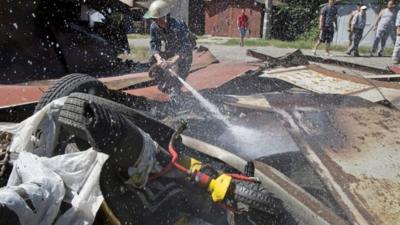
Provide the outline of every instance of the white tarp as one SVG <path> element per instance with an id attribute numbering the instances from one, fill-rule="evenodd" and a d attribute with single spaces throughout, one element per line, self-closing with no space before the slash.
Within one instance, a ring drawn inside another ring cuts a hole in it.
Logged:
<path id="1" fill-rule="evenodd" d="M 18 124 L 0 126 L 0 130 L 15 134 L 9 150 L 15 154 L 19 154 L 17 159 L 13 162 L 14 166 L 6 187 L 0 189 L 0 202 L 6 205 L 17 214 L 22 225 L 52 224 L 59 225 L 91 225 L 99 208 L 104 199 L 99 186 L 99 178 L 102 166 L 109 156 L 91 149 L 86 151 L 62 155 L 49 158 L 53 152 L 58 129 L 55 117 L 64 103 L 66 98 L 62 98 L 54 101 L 29 118 Z M 73 206 L 63 214 L 57 217 L 62 200 L 69 203 Z M 34 206 L 32 209 L 17 191 L 22 189 L 27 195 Z M 36 134 L 39 128 L 41 135 Z"/>
<path id="2" fill-rule="evenodd" d="M 18 215 L 21 225 L 48 225 L 52 224 L 59 225 L 88 225 L 93 223 L 96 214 L 103 200 L 104 200 L 98 184 L 101 167 L 109 156 L 91 149 L 86 151 L 62 155 L 50 158 L 42 157 L 26 152 L 20 153 L 18 159 L 14 161 L 14 167 L 6 187 L 0 189 L 0 203 L 5 204 Z M 25 201 L 15 191 L 22 188 L 26 192 L 33 204 L 34 210 L 31 209 Z M 70 203 L 73 206 L 62 215 L 56 219 L 62 201 Z"/>
<path id="3" fill-rule="evenodd" d="M 55 121 L 55 117 L 57 116 L 67 97 L 66 97 L 55 100 L 47 105 L 42 109 L 30 117 L 20 123 L 16 124 L 4 125 L 0 126 L 0 131 L 7 132 L 13 134 L 13 139 L 10 148 L 10 152 L 18 153 L 26 151 L 31 152 L 39 156 L 51 156 L 53 152 L 58 129 L 57 124 Z M 41 134 L 40 133 L 41 140 L 38 139 L 38 128 Z"/>

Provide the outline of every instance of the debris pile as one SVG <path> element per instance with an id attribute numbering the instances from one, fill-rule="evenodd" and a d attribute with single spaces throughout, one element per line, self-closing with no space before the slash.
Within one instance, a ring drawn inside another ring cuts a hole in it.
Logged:
<path id="1" fill-rule="evenodd" d="M 394 224 L 400 219 L 399 196 L 400 143 L 398 139 L 400 132 L 400 85 L 392 78 L 391 82 L 354 75 L 325 69 L 325 64 L 336 63 L 303 56 L 300 51 L 278 58 L 251 51 L 247 53 L 262 60 L 250 63 L 218 63 L 208 50 L 201 48 L 195 51 L 191 73 L 187 79 L 188 84 L 178 102 L 170 102 L 168 96 L 160 92 L 146 72 L 98 79 L 82 74 L 71 74 L 57 81 L 42 81 L 42 86 L 47 90 L 40 99 L 24 100 L 23 92 L 14 102 L 4 102 L 0 112 L 1 121 L 16 124 L 1 124 L 0 168 L 7 163 L 11 170 L 3 170 L 8 182 L 0 191 L 0 210 L 11 223 L 30 224 L 104 224 L 237 224 Z M 212 114 L 189 92 L 191 86 L 207 101 L 214 106 Z M 31 85 L 23 88 L 37 93 L 39 87 Z M 23 87 L 0 87 L 0 91 Z M 343 67 L 354 66 L 344 63 L 339 63 Z M 13 204 L 6 200 L 14 196 Z M 364 66 L 357 69 L 369 70 Z"/>

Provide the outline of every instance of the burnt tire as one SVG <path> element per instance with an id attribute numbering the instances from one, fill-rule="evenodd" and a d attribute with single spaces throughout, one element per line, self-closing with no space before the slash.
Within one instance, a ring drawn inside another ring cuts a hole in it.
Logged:
<path id="1" fill-rule="evenodd" d="M 158 134 L 151 137 L 158 143 L 166 146 L 163 147 L 167 147 L 170 138 L 174 131 L 170 128 L 150 118 L 138 111 L 113 101 L 93 95 L 81 93 L 72 93 L 67 99 L 59 115 L 58 121 L 68 130 L 72 130 L 70 129 L 81 131 L 76 134 L 79 138 L 85 137 L 86 133 L 84 132 L 86 128 L 85 105 L 91 103 L 106 108 L 110 111 L 115 112 L 120 114 L 147 133 L 152 134 Z"/>
<path id="2" fill-rule="evenodd" d="M 282 213 L 284 209 L 281 200 L 276 198 L 262 186 L 260 184 L 251 182 L 245 182 L 235 181 L 232 192 L 233 198 L 235 202 L 239 202 L 248 206 L 251 211 L 257 211 L 261 213 L 266 213 L 272 215 L 278 215 Z"/>
<path id="3" fill-rule="evenodd" d="M 70 94 L 75 92 L 86 93 L 90 93 L 90 94 L 106 98 L 110 98 L 110 93 L 107 87 L 101 82 L 95 78 L 85 74 L 74 73 L 63 77 L 51 86 L 44 94 L 37 104 L 34 112 L 38 111 L 55 99 L 70 95 Z"/>

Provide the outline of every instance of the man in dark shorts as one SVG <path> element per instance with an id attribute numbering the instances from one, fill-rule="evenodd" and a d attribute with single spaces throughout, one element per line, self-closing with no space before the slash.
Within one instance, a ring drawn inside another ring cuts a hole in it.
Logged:
<path id="1" fill-rule="evenodd" d="M 319 39 L 316 44 L 313 51 L 314 55 L 316 55 L 316 52 L 318 48 L 321 43 L 326 43 L 326 52 L 329 57 L 330 55 L 330 45 L 333 39 L 334 33 L 336 29 L 336 32 L 338 28 L 337 21 L 337 9 L 335 5 L 335 0 L 329 0 L 327 5 L 321 10 L 321 13 L 319 21 L 320 36 Z"/>
<path id="2" fill-rule="evenodd" d="M 240 46 L 243 47 L 244 45 L 244 39 L 248 30 L 248 25 L 249 25 L 248 21 L 248 17 L 245 13 L 245 9 L 242 9 L 242 11 L 241 15 L 239 15 L 237 19 L 237 23 L 238 29 L 240 33 Z"/>

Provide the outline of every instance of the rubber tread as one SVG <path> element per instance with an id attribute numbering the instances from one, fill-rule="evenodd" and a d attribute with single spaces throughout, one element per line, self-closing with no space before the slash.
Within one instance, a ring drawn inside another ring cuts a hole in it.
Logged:
<path id="1" fill-rule="evenodd" d="M 92 102 L 105 107 L 110 111 L 114 111 L 121 114 L 140 128 L 145 132 L 151 135 L 153 139 L 164 147 L 167 147 L 169 140 L 172 135 L 174 131 L 169 127 L 158 122 L 133 109 L 121 104 L 114 102 L 110 100 L 99 97 L 92 95 L 81 93 L 74 93 L 69 96 L 64 105 L 60 113 L 59 118 L 59 122 L 63 124 L 67 129 L 76 129 L 82 131 L 86 130 L 85 125 L 84 108 L 85 104 Z M 75 134 L 80 138 L 85 138 L 86 133 L 82 132 L 79 134 Z"/>
<path id="2" fill-rule="evenodd" d="M 249 206 L 249 208 L 253 209 L 270 214 L 275 215 L 281 214 L 283 211 L 283 206 L 281 201 L 273 196 L 272 193 L 268 192 L 264 187 L 257 183 L 247 182 L 240 182 L 238 181 L 234 183 L 234 189 L 233 193 L 234 195 L 234 199 L 236 202 L 240 202 L 244 204 Z"/>
<path id="3" fill-rule="evenodd" d="M 63 77 L 51 86 L 44 94 L 37 104 L 35 108 L 35 113 L 41 109 L 46 105 L 52 101 L 58 98 L 63 97 L 75 92 L 80 92 L 87 93 L 94 89 L 96 95 L 108 98 L 110 94 L 107 87 L 101 82 L 95 78 L 84 74 L 75 73 Z"/>

